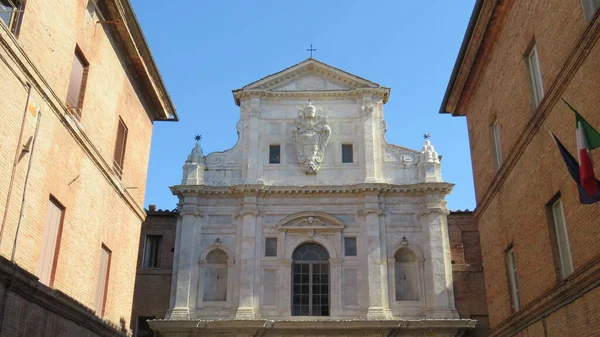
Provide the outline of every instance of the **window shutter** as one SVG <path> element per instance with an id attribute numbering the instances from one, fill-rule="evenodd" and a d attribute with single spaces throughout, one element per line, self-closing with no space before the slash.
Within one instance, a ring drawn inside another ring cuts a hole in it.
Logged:
<path id="1" fill-rule="evenodd" d="M 123 169 L 126 144 L 127 140 L 128 130 L 125 124 L 120 117 L 118 128 L 114 156 L 114 166 L 115 170 L 120 177 Z"/>
<path id="2" fill-rule="evenodd" d="M 70 78 L 67 97 L 67 103 L 69 107 L 80 108 L 80 103 L 81 91 L 83 84 L 84 73 L 85 69 L 85 65 L 80 58 L 76 52 L 73 56 L 71 73 Z"/>
<path id="3" fill-rule="evenodd" d="M 57 241 L 60 230 L 63 212 L 63 208 L 56 203 L 52 198 L 48 202 L 47 211 L 42 242 L 38 267 L 38 271 L 39 281 L 47 286 L 51 286 L 55 256 L 56 256 Z"/>
<path id="4" fill-rule="evenodd" d="M 101 253 L 100 266 L 98 276 L 98 280 L 95 301 L 95 311 L 98 316 L 104 316 L 104 311 L 108 282 L 110 263 L 110 257 L 111 253 L 106 247 L 102 246 Z"/>

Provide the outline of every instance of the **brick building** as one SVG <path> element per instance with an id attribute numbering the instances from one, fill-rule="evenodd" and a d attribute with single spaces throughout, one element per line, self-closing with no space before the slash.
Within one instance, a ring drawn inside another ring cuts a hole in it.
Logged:
<path id="1" fill-rule="evenodd" d="M 136 284 L 131 322 L 137 326 L 132 326 L 136 337 L 158 337 L 158 334 L 150 329 L 145 320 L 160 319 L 164 317 L 169 307 L 169 297 L 171 284 L 177 219 L 179 215 L 178 211 L 158 210 L 151 204 L 142 227 L 138 258 Z M 465 337 L 473 337 L 486 336 L 488 329 L 488 314 L 485 300 L 485 292 L 479 238 L 473 213 L 469 211 L 452 211 L 448 217 L 448 226 L 450 243 L 456 307 L 461 317 L 477 319 L 476 329 L 466 332 Z"/>
<path id="2" fill-rule="evenodd" d="M 560 99 L 568 100 L 596 129 L 600 128 L 599 106 L 600 46 L 597 42 L 600 35 L 599 2 L 590 0 L 539 0 L 525 1 L 503 0 L 477 0 L 440 112 L 467 118 L 477 203 L 476 217 L 480 234 L 488 307 L 490 314 L 491 336 L 597 336 L 600 329 L 600 266 L 600 206 L 580 204 L 577 187 L 570 176 L 548 131 L 557 135 L 572 154 L 576 154 L 575 124 L 573 114 Z M 596 157 L 595 171 L 600 173 L 600 162 Z"/>
<path id="3" fill-rule="evenodd" d="M 0 336 L 35 336 L 39 335 L 84 336 L 111 336 L 126 333 L 131 315 L 137 246 L 141 224 L 145 216 L 143 205 L 153 122 L 178 119 L 128 0 L 72 1 L 47 1 L 1 0 L 0 5 L 0 119 L 2 123 L 0 130 L 0 267 Z"/>

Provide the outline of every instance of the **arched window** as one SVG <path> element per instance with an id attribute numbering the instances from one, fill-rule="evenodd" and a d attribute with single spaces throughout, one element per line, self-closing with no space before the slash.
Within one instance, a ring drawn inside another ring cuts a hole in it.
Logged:
<path id="1" fill-rule="evenodd" d="M 226 301 L 227 297 L 227 280 L 228 266 L 227 262 L 228 258 L 227 254 L 221 249 L 213 249 L 206 257 L 206 264 L 204 270 L 204 274 L 203 301 Z"/>
<path id="2" fill-rule="evenodd" d="M 329 254 L 325 248 L 315 243 L 307 243 L 298 247 L 293 253 L 292 257 L 293 261 L 292 290 L 292 316 L 329 316 Z"/>
<path id="3" fill-rule="evenodd" d="M 395 283 L 396 301 L 419 301 L 419 275 L 416 255 L 409 249 L 405 247 L 398 250 L 395 255 Z"/>

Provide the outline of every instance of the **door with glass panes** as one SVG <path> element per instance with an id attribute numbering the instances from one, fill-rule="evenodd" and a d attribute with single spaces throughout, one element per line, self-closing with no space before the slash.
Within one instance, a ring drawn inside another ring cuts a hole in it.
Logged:
<path id="1" fill-rule="evenodd" d="M 298 247 L 294 252 L 292 256 L 293 261 L 292 272 L 292 316 L 329 316 L 329 254 L 325 248 L 315 243 L 307 243 Z"/>

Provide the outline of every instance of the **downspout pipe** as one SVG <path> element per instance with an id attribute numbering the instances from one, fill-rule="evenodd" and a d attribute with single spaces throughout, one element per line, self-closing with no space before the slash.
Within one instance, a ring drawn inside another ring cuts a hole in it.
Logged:
<path id="1" fill-rule="evenodd" d="M 15 263 L 15 258 L 16 250 L 18 242 L 18 237 L 22 221 L 25 215 L 26 202 L 28 182 L 33 161 L 34 157 L 34 153 L 37 136 L 38 136 L 40 123 L 42 116 L 41 110 L 38 110 L 37 113 L 38 114 L 36 124 L 35 131 L 31 147 L 30 157 L 29 160 L 25 178 L 23 192 L 19 219 L 17 225 L 11 256 L 11 262 Z"/>
<path id="2" fill-rule="evenodd" d="M 31 96 L 31 92 L 32 88 L 31 84 L 27 83 L 27 99 L 25 105 L 20 131 L 16 148 L 14 160 L 8 188 L 4 211 L 1 224 L 0 225 L 0 246 L 2 243 L 3 235 L 6 221 L 8 214 L 14 181 L 15 181 L 16 169 L 18 165 L 19 157 L 22 152 L 22 140 L 25 126 L 29 103 Z"/>

